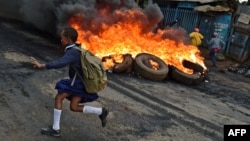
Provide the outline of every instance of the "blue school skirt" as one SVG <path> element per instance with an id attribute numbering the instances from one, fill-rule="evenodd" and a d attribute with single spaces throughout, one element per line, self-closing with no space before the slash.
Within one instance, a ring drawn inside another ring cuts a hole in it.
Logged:
<path id="1" fill-rule="evenodd" d="M 90 102 L 94 101 L 99 97 L 97 93 L 90 93 L 86 92 L 85 88 L 84 87 L 83 83 L 80 79 L 76 79 L 73 86 L 71 86 L 71 82 L 73 82 L 69 79 L 63 79 L 59 81 L 56 83 L 55 90 L 56 88 L 59 94 L 62 93 L 67 93 L 71 95 L 66 99 L 71 100 L 72 96 L 78 96 L 82 97 L 82 99 L 80 103 L 83 103 Z"/>

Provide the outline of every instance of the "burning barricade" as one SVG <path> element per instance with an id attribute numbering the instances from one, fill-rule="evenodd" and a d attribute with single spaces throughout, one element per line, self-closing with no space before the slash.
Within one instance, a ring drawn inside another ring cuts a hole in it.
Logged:
<path id="1" fill-rule="evenodd" d="M 190 45 L 186 43 L 186 37 L 185 30 L 181 29 L 158 29 L 157 32 L 152 32 L 154 25 L 161 20 L 163 14 L 158 13 L 159 16 L 152 17 L 153 14 L 150 14 L 146 11 L 139 9 L 121 9 L 111 10 L 109 5 L 101 5 L 97 11 L 99 16 L 101 15 L 105 22 L 100 22 L 97 27 L 98 18 L 87 19 L 85 13 L 76 13 L 68 18 L 68 24 L 76 29 L 80 35 L 78 41 L 83 45 L 82 47 L 89 50 L 101 58 L 103 58 L 104 64 L 107 70 L 113 70 L 114 73 L 129 72 L 133 70 L 145 78 L 153 80 L 163 80 L 171 73 L 171 77 L 178 81 L 189 84 L 193 84 L 197 79 L 200 80 L 205 70 L 206 72 L 206 67 L 203 61 L 204 59 L 200 54 L 199 49 L 195 46 Z M 183 65 L 184 59 L 200 66 L 198 71 L 192 68 Z M 151 10 L 154 9 L 155 15 L 160 11 L 158 5 L 152 5 L 151 7 L 147 7 Z M 183 77 L 189 78 L 191 74 L 189 82 L 184 81 Z"/>
<path id="2" fill-rule="evenodd" d="M 157 4 L 149 4 L 143 9 L 138 6 L 134 0 L 118 0 L 106 1 L 102 0 L 90 1 L 79 1 L 64 0 L 60 1 L 49 1 L 48 10 L 44 6 L 43 10 L 52 12 L 54 16 L 48 15 L 48 20 L 56 20 L 56 26 L 59 30 L 65 26 L 73 26 L 78 32 L 78 42 L 82 44 L 82 47 L 90 51 L 103 60 L 106 70 L 112 70 L 116 73 L 129 72 L 134 71 L 146 78 L 154 80 L 162 80 L 167 77 L 171 77 L 181 82 L 189 84 L 194 84 L 193 79 L 200 79 L 206 70 L 204 59 L 200 54 L 199 49 L 195 46 L 189 45 L 189 41 L 185 30 L 181 28 L 158 29 L 157 25 L 164 17 L 160 9 Z M 36 11 L 28 12 L 29 8 L 23 9 L 24 15 L 31 16 L 28 14 L 38 13 L 39 7 Z M 192 63 L 201 67 L 203 69 L 198 71 L 192 67 L 187 67 Z M 183 78 L 189 78 L 193 80 L 187 81 L 183 81 Z M 29 6 L 37 1 L 29 1 Z M 184 60 L 191 62 L 187 66 Z M 43 20 L 37 24 L 42 24 Z M 45 23 L 50 23 L 49 21 Z"/>

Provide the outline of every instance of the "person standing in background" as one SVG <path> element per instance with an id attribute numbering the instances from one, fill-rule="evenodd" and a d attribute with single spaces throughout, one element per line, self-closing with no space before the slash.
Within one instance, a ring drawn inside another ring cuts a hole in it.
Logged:
<path id="1" fill-rule="evenodd" d="M 212 66 L 214 67 L 218 67 L 217 65 L 216 56 L 218 52 L 224 48 L 225 44 L 225 42 L 221 39 L 218 37 L 218 33 L 214 32 L 216 33 L 213 33 L 213 36 L 208 43 L 208 47 L 210 51 L 209 54 L 210 57 L 212 62 Z"/>
<path id="2" fill-rule="evenodd" d="M 175 19 L 176 20 L 171 23 L 170 24 L 169 26 L 173 28 L 179 28 L 180 27 L 180 23 L 181 19 L 179 17 Z"/>
<path id="3" fill-rule="evenodd" d="M 202 41 L 202 39 L 205 37 L 200 33 L 198 28 L 195 28 L 193 32 L 189 34 L 190 40 L 191 38 L 191 44 L 198 47 L 199 46 L 201 45 Z"/>

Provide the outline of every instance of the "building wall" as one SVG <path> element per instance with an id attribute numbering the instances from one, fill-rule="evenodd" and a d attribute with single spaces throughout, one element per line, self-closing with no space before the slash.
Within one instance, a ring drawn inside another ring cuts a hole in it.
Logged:
<path id="1" fill-rule="evenodd" d="M 205 13 L 201 14 L 199 23 L 199 27 L 201 32 L 204 36 L 203 45 L 205 47 L 207 47 L 207 42 L 212 36 L 214 32 L 217 32 L 220 38 L 227 43 L 228 42 L 229 42 L 230 31 L 232 30 L 231 25 L 232 19 L 232 15 L 227 13 L 221 12 L 219 13 L 217 13 L 214 15 L 209 14 Z M 226 46 L 224 51 L 226 50 L 227 46 Z"/>
<path id="2" fill-rule="evenodd" d="M 250 58 L 250 53 L 250 11 L 250 6 L 240 5 L 239 5 L 237 9 L 237 11 L 234 17 L 232 28 L 230 36 L 230 42 L 228 43 L 227 54 L 227 55 L 240 62 L 243 62 Z"/>
<path id="3" fill-rule="evenodd" d="M 202 41 L 202 46 L 207 47 L 207 43 L 208 41 L 212 36 L 214 32 L 218 33 L 221 39 L 222 39 L 226 42 L 228 42 L 231 29 L 232 15 L 225 12 L 219 12 L 207 13 L 195 11 L 193 10 L 196 5 L 197 7 L 197 3 L 183 2 L 177 3 L 179 4 L 173 3 L 177 6 L 173 8 L 169 2 L 167 7 L 161 7 L 164 17 L 162 26 L 164 27 L 162 28 L 169 26 L 174 20 L 178 18 L 180 19 L 179 24 L 179 25 L 187 31 L 187 33 L 191 33 L 197 26 L 200 30 L 200 31 L 204 36 L 203 43 Z"/>

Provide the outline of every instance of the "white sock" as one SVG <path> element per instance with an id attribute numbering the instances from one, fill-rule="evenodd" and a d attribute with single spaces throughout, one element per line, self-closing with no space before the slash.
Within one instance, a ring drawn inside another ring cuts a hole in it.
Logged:
<path id="1" fill-rule="evenodd" d="M 91 113 L 99 115 L 101 115 L 102 111 L 102 108 L 98 108 L 90 106 L 84 106 L 83 109 L 83 113 Z"/>
<path id="2" fill-rule="evenodd" d="M 62 110 L 54 109 L 53 123 L 53 129 L 55 130 L 59 130 L 60 128 L 60 119 Z"/>

